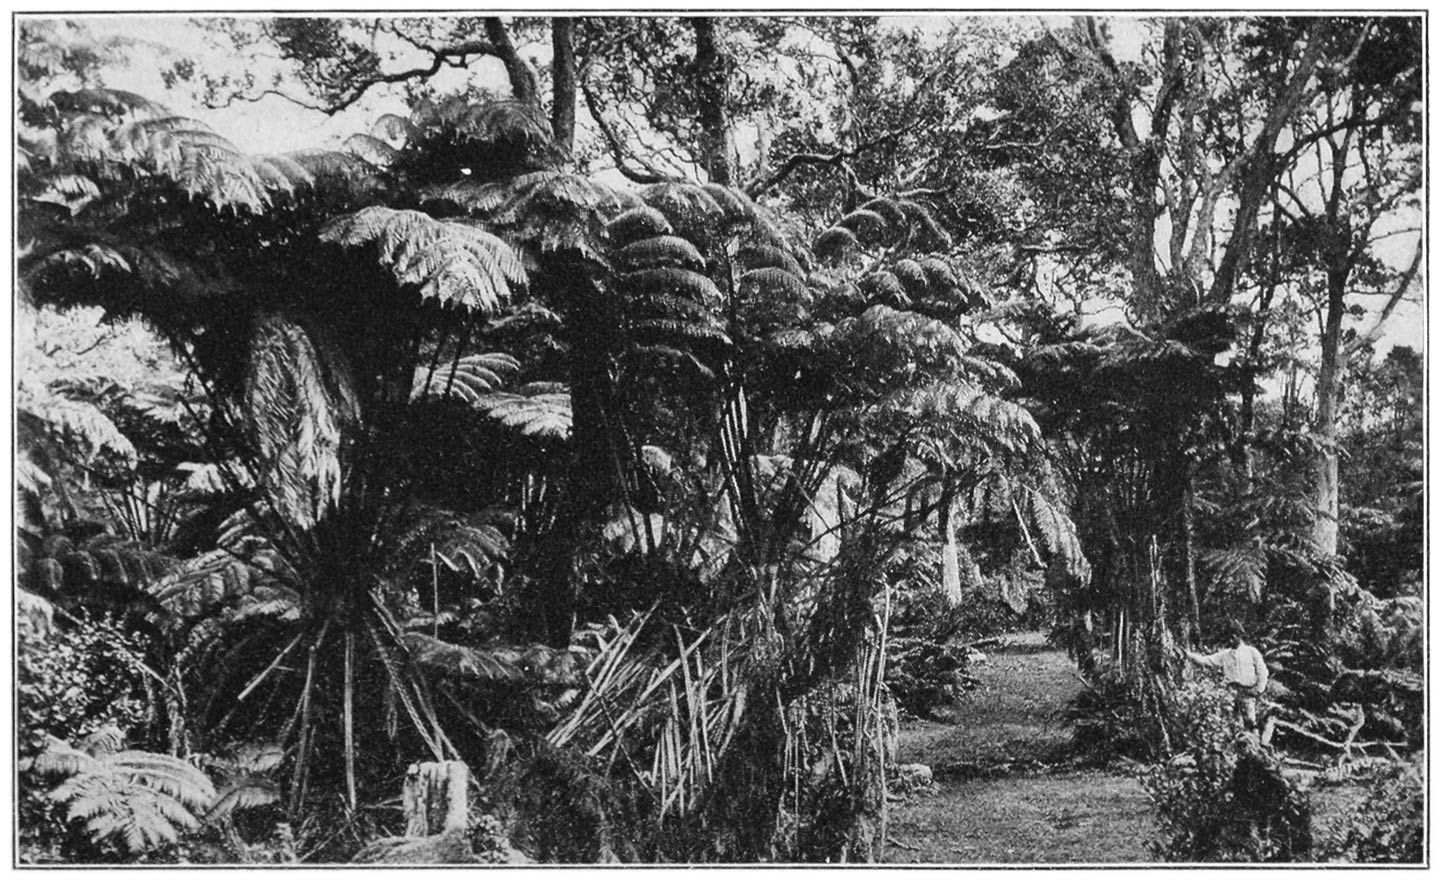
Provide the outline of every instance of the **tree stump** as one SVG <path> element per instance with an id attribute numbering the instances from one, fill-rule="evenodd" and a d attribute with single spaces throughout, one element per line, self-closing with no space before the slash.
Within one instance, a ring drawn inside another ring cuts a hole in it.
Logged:
<path id="1" fill-rule="evenodd" d="M 408 768 L 403 790 L 403 803 L 407 822 L 406 835 L 412 837 L 425 837 L 455 830 L 465 831 L 468 820 L 468 766 L 460 761 L 414 763 Z"/>
<path id="2" fill-rule="evenodd" d="M 462 761 L 414 763 L 407 770 L 403 788 L 403 803 L 407 825 L 405 836 L 379 839 L 364 847 L 355 857 L 355 862 L 402 864 L 464 864 L 477 862 L 468 834 L 468 767 Z"/>

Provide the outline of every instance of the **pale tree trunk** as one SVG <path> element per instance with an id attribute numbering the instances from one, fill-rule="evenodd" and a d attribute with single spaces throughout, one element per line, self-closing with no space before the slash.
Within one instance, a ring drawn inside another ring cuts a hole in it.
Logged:
<path id="1" fill-rule="evenodd" d="M 1327 299 L 1326 318 L 1321 337 L 1321 359 L 1316 391 L 1317 397 L 1314 432 L 1323 445 L 1314 462 L 1314 483 L 1313 492 L 1314 520 L 1311 539 L 1320 555 L 1334 555 L 1338 549 L 1339 521 L 1339 486 L 1336 421 L 1345 364 L 1345 352 L 1342 341 L 1343 320 L 1345 313 L 1345 288 L 1349 273 L 1342 269 L 1333 269 L 1327 273 Z"/>

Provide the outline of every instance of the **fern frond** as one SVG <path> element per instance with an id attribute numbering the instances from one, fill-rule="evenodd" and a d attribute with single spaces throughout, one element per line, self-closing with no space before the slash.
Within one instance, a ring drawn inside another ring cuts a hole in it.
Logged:
<path id="1" fill-rule="evenodd" d="M 636 240 L 618 250 L 619 259 L 630 268 L 641 269 L 665 266 L 673 266 L 702 272 L 705 267 L 705 260 L 693 244 L 686 239 L 671 235 L 658 235 Z"/>
<path id="2" fill-rule="evenodd" d="M 663 319 L 638 321 L 635 326 L 635 335 L 638 340 L 649 342 L 653 341 L 669 343 L 678 347 L 685 344 L 709 344 L 728 347 L 734 344 L 729 336 L 718 326 L 708 323 Z"/>
<path id="3" fill-rule="evenodd" d="M 817 256 L 833 262 L 841 259 L 859 247 L 859 241 L 853 232 L 843 227 L 832 227 L 822 232 L 816 239 L 812 248 Z"/>
<path id="4" fill-rule="evenodd" d="M 945 382 L 898 390 L 885 397 L 883 406 L 903 411 L 917 418 L 929 421 L 961 420 L 976 440 L 1012 452 L 1024 452 L 1039 441 L 1040 431 L 1032 415 L 1024 407 L 985 393 L 974 386 L 965 383 Z"/>
<path id="5" fill-rule="evenodd" d="M 543 439 L 569 440 L 572 423 L 571 399 L 568 391 L 538 391 L 529 394 L 522 388 L 520 393 L 497 392 L 482 396 L 475 401 L 475 407 L 493 419 L 525 436 Z"/>
<path id="6" fill-rule="evenodd" d="M 438 221 L 421 212 L 373 206 L 328 222 L 321 232 L 321 240 L 349 248 L 377 245 L 380 265 L 390 269 L 397 285 L 417 287 L 422 296 L 489 314 L 497 310 L 501 302 L 512 297 L 512 288 L 525 282 L 525 272 L 518 256 L 505 242 L 474 225 L 459 221 Z"/>
<path id="7" fill-rule="evenodd" d="M 953 244 L 951 237 L 940 225 L 929 208 L 917 202 L 909 200 L 900 200 L 896 203 L 904 213 L 912 229 L 918 230 L 919 235 L 911 234 L 922 246 L 932 250 L 948 250 Z"/>
<path id="8" fill-rule="evenodd" d="M 766 268 L 780 269 L 802 279 L 806 276 L 806 272 L 794 255 L 785 248 L 766 244 L 750 243 L 739 251 L 738 258 L 742 266 L 748 271 Z"/>
<path id="9" fill-rule="evenodd" d="M 1199 560 L 1203 568 L 1208 571 L 1215 585 L 1225 591 L 1239 593 L 1247 597 L 1252 603 L 1261 601 L 1268 573 L 1269 555 L 1263 546 L 1242 546 L 1232 548 L 1204 551 L 1199 554 Z"/>
<path id="10" fill-rule="evenodd" d="M 342 359 L 320 357 L 315 339 L 303 328 L 279 315 L 264 315 L 256 322 L 245 384 L 247 419 L 260 461 L 269 467 L 256 477 L 270 492 L 278 510 L 292 522 L 306 529 L 315 524 L 339 499 L 342 478 L 340 454 L 347 432 L 358 420 L 358 403 Z"/>
<path id="11" fill-rule="evenodd" d="M 274 804 L 280 801 L 280 792 L 278 786 L 272 781 L 246 776 L 242 781 L 223 790 L 214 805 L 206 815 L 206 822 L 221 820 L 237 811 Z"/>
<path id="12" fill-rule="evenodd" d="M 68 804 L 67 815 L 72 821 L 85 820 L 85 829 L 96 842 L 115 838 L 133 853 L 141 853 L 159 844 L 177 841 L 180 830 L 195 830 L 200 824 L 193 813 L 206 811 L 217 797 L 213 784 L 203 772 L 176 757 L 141 751 L 122 751 L 83 761 L 73 759 L 78 751 L 57 739 L 36 760 L 36 767 L 58 768 L 69 777 L 49 793 L 52 800 Z"/>
<path id="13" fill-rule="evenodd" d="M 1053 558 L 1061 560 L 1070 574 L 1076 577 L 1089 577 L 1089 565 L 1084 555 L 1076 527 L 1068 515 L 1041 492 L 1031 487 L 1027 487 L 1030 520 L 1034 525 L 1046 550 Z"/>
<path id="14" fill-rule="evenodd" d="M 906 293 L 913 299 L 921 299 L 930 293 L 929 280 L 920 263 L 912 259 L 907 258 L 898 261 L 889 267 L 891 273 L 903 286 Z"/>
<path id="15" fill-rule="evenodd" d="M 353 134 L 342 143 L 341 149 L 352 154 L 365 161 L 380 168 L 386 168 L 393 164 L 398 156 L 398 151 L 386 141 L 368 134 Z"/>
<path id="16" fill-rule="evenodd" d="M 650 185 L 641 191 L 641 196 L 646 204 L 658 210 L 677 228 L 692 238 L 702 238 L 707 237 L 693 234 L 700 231 L 713 232 L 716 226 L 724 221 L 725 213 L 712 194 L 703 187 L 688 183 L 669 182 Z"/>
<path id="17" fill-rule="evenodd" d="M 863 209 L 872 212 L 881 216 L 891 230 L 898 230 L 905 228 L 909 224 L 908 216 L 900 205 L 893 199 L 883 196 L 869 200 L 859 207 Z"/>
<path id="18" fill-rule="evenodd" d="M 961 283 L 952 266 L 944 260 L 938 257 L 925 257 L 919 264 L 926 277 L 932 295 L 943 296 L 959 288 Z"/>
<path id="19" fill-rule="evenodd" d="M 769 267 L 749 270 L 738 279 L 742 290 L 751 295 L 758 293 L 770 297 L 777 296 L 796 301 L 807 301 L 811 298 L 809 292 L 802 279 L 796 275 L 781 268 Z"/>
<path id="20" fill-rule="evenodd" d="M 752 222 L 755 216 L 755 207 L 749 196 L 742 191 L 714 183 L 706 183 L 702 188 L 712 199 L 720 209 L 724 224 L 734 225 Z"/>
<path id="21" fill-rule="evenodd" d="M 511 656 L 496 650 L 488 650 L 458 645 L 419 633 L 411 632 L 403 635 L 401 639 L 413 662 L 425 669 L 446 676 L 463 679 L 494 682 L 507 682 L 521 680 L 523 671 Z"/>
<path id="22" fill-rule="evenodd" d="M 720 326 L 713 312 L 704 305 L 689 298 L 668 293 L 642 294 L 629 303 L 633 315 L 659 319 L 687 319 L 716 326 Z"/>
<path id="23" fill-rule="evenodd" d="M 663 213 L 648 205 L 644 205 L 629 210 L 621 214 L 607 224 L 606 234 L 614 245 L 622 247 L 644 238 L 673 234 L 675 229 Z"/>
<path id="24" fill-rule="evenodd" d="M 644 269 L 624 274 L 617 279 L 617 284 L 644 293 L 669 293 L 686 297 L 708 306 L 717 307 L 724 301 L 721 293 L 708 276 L 683 268 L 668 266 L 658 268 Z"/>
<path id="25" fill-rule="evenodd" d="M 49 102 L 62 112 L 71 113 L 96 114 L 112 117 L 118 117 L 132 114 L 151 117 L 162 117 L 172 115 L 166 107 L 135 93 L 118 89 L 98 88 L 87 88 L 73 91 L 58 91 L 49 96 Z"/>
<path id="26" fill-rule="evenodd" d="M 846 229 L 852 232 L 858 240 L 868 242 L 882 240 L 889 231 L 889 226 L 884 217 L 874 211 L 861 208 L 849 213 L 836 222 L 835 226 Z"/>
<path id="27" fill-rule="evenodd" d="M 413 376 L 411 398 L 415 400 L 425 396 L 434 397 L 454 396 L 472 405 L 479 396 L 499 390 L 507 377 L 519 373 L 520 364 L 513 356 L 503 353 L 482 353 L 463 357 L 455 363 L 452 370 L 430 372 L 428 367 L 417 367 Z"/>
<path id="28" fill-rule="evenodd" d="M 902 308 L 909 305 L 910 299 L 907 294 L 905 287 L 897 277 L 889 271 L 879 270 L 863 277 L 859 282 L 859 287 L 871 300 L 896 305 Z"/>

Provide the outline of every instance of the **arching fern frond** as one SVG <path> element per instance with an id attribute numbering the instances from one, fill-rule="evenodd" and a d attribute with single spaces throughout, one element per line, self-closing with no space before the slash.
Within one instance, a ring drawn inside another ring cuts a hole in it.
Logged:
<path id="1" fill-rule="evenodd" d="M 876 212 L 864 209 L 856 209 L 843 217 L 834 225 L 850 230 L 858 240 L 865 242 L 877 242 L 884 239 L 889 232 L 889 225 L 883 216 Z"/>
<path id="2" fill-rule="evenodd" d="M 303 327 L 278 315 L 264 315 L 256 323 L 245 382 L 246 416 L 262 471 L 256 475 L 260 485 L 266 489 L 278 513 L 303 529 L 314 525 L 339 500 L 342 480 L 340 454 L 347 430 L 358 420 L 358 401 L 343 358 L 330 351 L 323 359 L 316 339 Z"/>
<path id="3" fill-rule="evenodd" d="M 1246 545 L 1238 547 L 1203 551 L 1198 555 L 1201 566 L 1210 576 L 1215 586 L 1228 593 L 1243 595 L 1253 602 L 1260 602 L 1268 575 L 1269 554 L 1263 545 Z"/>
<path id="4" fill-rule="evenodd" d="M 813 249 L 816 256 L 832 262 L 839 261 L 854 251 L 859 245 L 859 241 L 853 232 L 843 227 L 831 227 L 820 234 L 814 242 Z"/>
<path id="5" fill-rule="evenodd" d="M 671 235 L 658 235 L 634 241 L 618 250 L 618 257 L 628 268 L 635 269 L 651 268 L 659 266 L 675 266 L 695 271 L 704 271 L 705 259 L 690 241 Z"/>
<path id="6" fill-rule="evenodd" d="M 402 531 L 394 539 L 394 547 L 391 555 L 401 571 L 407 574 L 419 566 L 433 561 L 453 571 L 466 573 L 478 580 L 490 578 L 494 564 L 509 556 L 510 542 L 503 529 L 514 520 L 509 512 L 499 508 L 490 508 L 477 514 L 462 515 L 446 509 L 426 506 L 416 511 Z"/>
<path id="7" fill-rule="evenodd" d="M 422 296 L 489 314 L 497 310 L 501 302 L 511 298 L 512 288 L 525 283 L 525 271 L 518 257 L 508 244 L 473 224 L 462 221 L 438 221 L 418 211 L 373 206 L 328 222 L 321 230 L 321 240 L 349 248 L 375 245 L 381 265 L 390 270 L 398 286 L 416 287 Z"/>
<path id="8" fill-rule="evenodd" d="M 429 367 L 417 367 L 414 376 L 411 395 L 412 400 L 428 397 L 439 398 L 452 395 L 473 405 L 480 396 L 499 390 L 503 386 L 506 376 L 512 376 L 519 372 L 520 364 L 513 356 L 502 353 L 483 353 L 463 357 L 455 362 L 452 370 L 431 373 Z"/>
<path id="9" fill-rule="evenodd" d="M 379 168 L 387 168 L 395 162 L 399 154 L 395 147 L 380 138 L 367 134 L 353 134 L 342 143 L 342 149 Z"/>
<path id="10" fill-rule="evenodd" d="M 902 230 L 908 225 L 908 216 L 898 203 L 893 199 L 884 196 L 871 199 L 861 205 L 861 209 L 877 214 L 883 219 L 889 228 L 896 230 Z"/>
<path id="11" fill-rule="evenodd" d="M 626 211 L 615 218 L 606 227 L 606 233 L 613 245 L 623 247 L 643 238 L 673 234 L 674 228 L 664 214 L 652 207 L 644 205 Z"/>
<path id="12" fill-rule="evenodd" d="M 796 258 L 788 249 L 772 245 L 760 243 L 749 243 L 739 251 L 738 257 L 740 264 L 748 271 L 767 268 L 779 269 L 803 279 L 807 273 Z"/>
<path id="13" fill-rule="evenodd" d="M 104 88 L 86 88 L 73 91 L 61 91 L 50 95 L 49 102 L 65 113 L 94 114 L 116 118 L 128 115 L 159 117 L 171 115 L 167 107 L 135 93 L 123 90 Z"/>
<path id="14" fill-rule="evenodd" d="M 723 301 L 722 295 L 711 279 L 706 275 L 686 269 L 673 266 L 665 266 L 658 268 L 644 269 L 624 274 L 617 279 L 616 284 L 639 293 L 672 293 L 711 307 L 718 307 Z"/>
<path id="15" fill-rule="evenodd" d="M 553 383 L 532 383 L 519 389 L 517 393 L 498 392 L 485 395 L 475 401 L 476 408 L 506 427 L 516 430 L 523 436 L 562 441 L 569 439 L 573 420 L 570 393 L 564 386 Z"/>
<path id="16" fill-rule="evenodd" d="M 990 446 L 1018 453 L 1028 450 L 1039 440 L 1040 431 L 1032 415 L 1024 407 L 986 393 L 969 383 L 942 382 L 894 391 L 885 397 L 883 406 L 905 412 L 919 419 L 932 422 L 959 422 L 968 435 Z"/>
<path id="17" fill-rule="evenodd" d="M 859 280 L 859 287 L 872 301 L 903 308 L 911 303 L 905 287 L 896 275 L 884 269 L 870 273 Z"/>
<path id="18" fill-rule="evenodd" d="M 770 297 L 782 297 L 795 301 L 807 301 L 812 298 L 801 277 L 782 268 L 772 267 L 764 267 L 745 272 L 739 280 L 743 296 L 758 294 Z"/>

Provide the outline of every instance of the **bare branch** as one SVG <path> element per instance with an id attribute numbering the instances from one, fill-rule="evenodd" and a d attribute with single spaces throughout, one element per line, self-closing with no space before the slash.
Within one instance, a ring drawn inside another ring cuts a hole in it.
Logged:
<path id="1" fill-rule="evenodd" d="M 1423 260 L 1424 243 L 1423 239 L 1417 242 L 1411 262 L 1391 292 L 1380 314 L 1373 325 L 1364 333 L 1359 335 L 1350 347 L 1352 350 L 1374 342 L 1378 339 L 1385 325 L 1417 276 Z"/>
<path id="2" fill-rule="evenodd" d="M 588 109 L 604 137 L 617 169 L 628 179 L 638 183 L 647 184 L 671 182 L 674 178 L 661 172 L 644 159 L 630 154 L 625 148 L 611 125 L 605 118 L 600 108 L 599 103 L 587 82 L 581 82 L 580 89 Z M 631 164 L 632 158 L 635 164 Z"/>
<path id="3" fill-rule="evenodd" d="M 446 65 L 466 67 L 468 55 L 486 55 L 499 57 L 494 47 L 488 41 L 470 41 L 441 48 L 423 45 L 413 40 L 407 40 L 415 47 L 432 55 L 430 65 L 375 76 L 361 80 L 351 85 L 348 93 L 334 102 L 323 104 L 310 102 L 273 88 L 249 95 L 238 94 L 229 96 L 223 103 L 205 102 L 208 109 L 225 109 L 236 103 L 256 103 L 267 97 L 275 96 L 307 109 L 333 116 L 352 106 L 375 87 L 427 78 L 436 74 Z"/>

